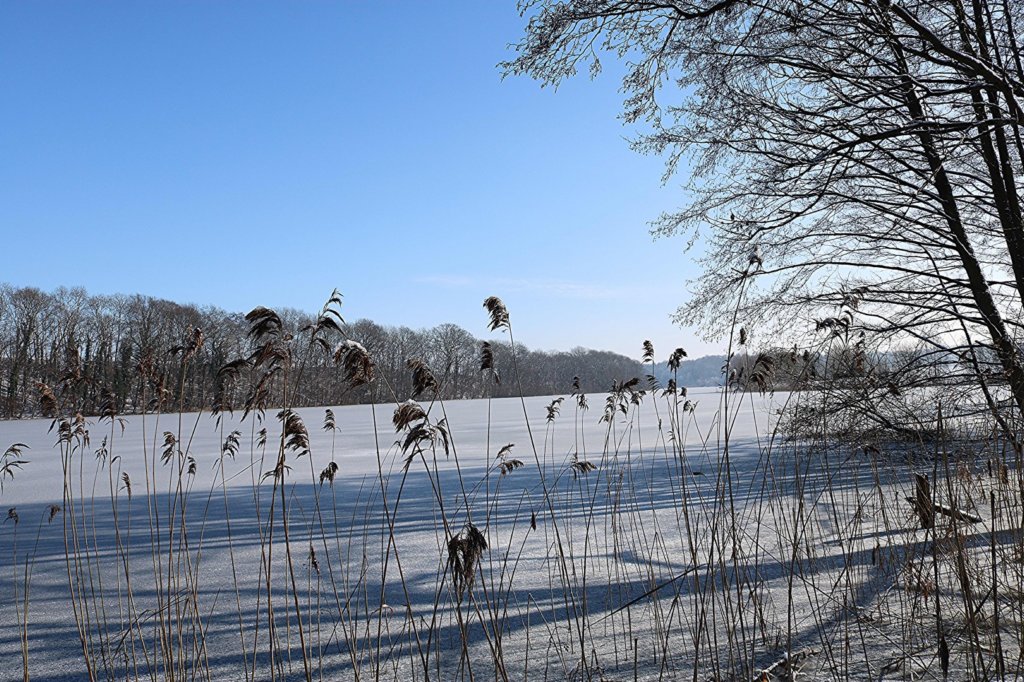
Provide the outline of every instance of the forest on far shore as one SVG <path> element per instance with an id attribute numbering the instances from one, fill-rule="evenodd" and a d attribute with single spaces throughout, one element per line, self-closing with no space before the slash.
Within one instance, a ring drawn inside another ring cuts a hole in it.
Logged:
<path id="1" fill-rule="evenodd" d="M 52 292 L 0 284 L 0 418 L 40 416 L 40 384 L 57 392 L 60 386 L 83 414 L 97 414 L 104 410 L 124 415 L 150 408 L 158 392 L 165 411 L 210 408 L 216 396 L 221 367 L 253 352 L 245 313 L 229 312 L 216 307 L 185 304 L 138 295 L 91 295 L 81 288 L 60 288 Z M 366 347 L 380 381 L 350 389 L 328 354 L 309 354 L 300 391 L 294 395 L 294 406 L 331 405 L 403 400 L 411 396 L 413 378 L 407 361 L 420 360 L 437 376 L 442 399 L 519 396 L 520 385 L 502 379 L 512 376 L 510 347 L 506 341 L 490 341 L 495 373 L 480 371 L 481 340 L 455 324 L 441 324 L 429 329 L 386 326 L 365 319 L 342 324 L 343 336 Z M 651 372 L 637 360 L 617 353 L 582 348 L 553 352 L 534 350 L 516 342 L 518 373 L 524 395 L 569 394 L 577 377 L 580 392 L 605 392 L 617 383 Z M 682 363 L 678 373 L 680 386 L 718 385 L 724 357 L 712 356 Z M 293 309 L 277 309 L 286 329 L 297 337 L 318 315 Z M 182 372 L 183 350 L 193 343 L 198 329 L 202 342 L 188 357 L 188 371 Z"/>

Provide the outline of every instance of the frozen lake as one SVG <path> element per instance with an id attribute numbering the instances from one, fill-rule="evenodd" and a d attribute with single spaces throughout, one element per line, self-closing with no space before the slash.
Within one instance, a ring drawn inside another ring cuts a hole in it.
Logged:
<path id="1" fill-rule="evenodd" d="M 220 447 L 230 432 L 240 430 L 244 447 L 236 457 L 225 462 L 228 487 L 249 486 L 263 471 L 250 447 L 261 427 L 268 429 L 268 450 L 273 451 L 281 430 L 274 411 L 268 412 L 263 423 L 253 416 L 243 421 L 240 412 L 224 416 L 221 425 L 212 414 L 126 416 L 116 424 L 89 418 L 90 441 L 85 456 L 75 460 L 91 474 L 96 453 L 107 440 L 108 458 L 121 458 L 117 465 L 133 479 L 144 480 L 144 459 L 163 449 L 165 432 L 180 433 L 181 448 L 197 460 L 192 486 L 208 487 L 218 479 Z M 312 469 L 318 473 L 333 459 L 339 464 L 339 478 L 350 481 L 377 475 L 379 451 L 389 472 L 394 468 L 396 432 L 391 423 L 395 405 L 331 407 L 335 415 L 336 432 L 324 431 L 325 408 L 297 409 L 309 432 Z M 447 417 L 453 451 L 463 467 L 474 469 L 487 467 L 500 447 L 513 442 L 516 457 L 533 459 L 521 399 L 451 401 L 433 406 L 423 403 L 433 419 Z M 60 503 L 62 464 L 55 447 L 57 434 L 48 418 L 17 421 L 0 421 L 0 448 L 18 442 L 28 446 L 22 457 L 29 461 L 4 488 L 0 502 L 8 506 L 30 503 Z M 609 424 L 600 420 L 604 409 L 603 396 L 592 396 L 588 411 L 578 410 L 567 395 L 553 424 L 547 422 L 547 406 L 558 397 L 529 397 L 524 402 L 539 454 L 545 466 L 565 465 L 569 454 L 577 449 L 603 452 Z M 665 404 L 656 405 L 649 397 L 640 407 L 635 419 L 623 420 L 621 412 L 611 425 L 612 451 L 636 451 L 662 444 L 669 420 Z M 692 389 L 680 402 L 687 446 L 691 448 L 708 440 L 712 446 L 724 435 L 719 417 L 721 394 L 717 389 Z M 775 421 L 769 400 L 744 398 L 731 426 L 733 439 L 745 441 L 768 434 Z M 440 457 L 437 465 L 444 470 L 455 466 L 455 458 Z M 307 462 L 294 475 L 308 483 Z M 692 413 L 682 414 L 686 399 L 695 407 Z M 109 495 L 109 487 L 96 486 L 96 495 Z M 771 404 L 781 405 L 789 394 L 779 394 Z"/>
<path id="2" fill-rule="evenodd" d="M 209 414 L 155 415 L 87 423 L 88 441 L 72 430 L 61 445 L 48 419 L 0 423 L 0 446 L 24 442 L 26 465 L 4 486 L 1 503 L 18 515 L 0 528 L 3 592 L 0 608 L 0 670 L 19 679 L 24 668 L 41 679 L 204 679 L 541 679 L 691 679 L 695 670 L 766 668 L 787 649 L 821 649 L 822 638 L 849 637 L 849 602 L 869 604 L 893 577 L 877 570 L 879 551 L 900 557 L 915 539 L 913 527 L 888 519 L 907 474 L 840 452 L 801 456 L 772 437 L 775 421 L 790 395 L 764 397 L 705 389 L 677 398 L 652 394 L 607 405 L 604 396 L 591 396 L 588 411 L 567 396 L 550 420 L 553 397 L 421 404 L 427 416 L 396 432 L 393 405 L 333 407 L 335 430 L 324 430 L 325 409 L 298 409 L 309 440 L 281 450 L 281 423 L 275 415 L 215 418 Z M 883 635 L 860 632 L 860 640 L 884 651 Z M 338 464 L 333 484 L 323 474 L 331 462 Z"/>

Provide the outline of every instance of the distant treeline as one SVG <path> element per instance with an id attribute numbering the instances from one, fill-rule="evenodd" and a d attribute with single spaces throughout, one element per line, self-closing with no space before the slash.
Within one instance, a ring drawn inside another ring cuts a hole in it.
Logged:
<path id="1" fill-rule="evenodd" d="M 163 410 L 191 410 L 212 407 L 218 399 L 235 406 L 242 402 L 240 387 L 234 396 L 223 394 L 223 368 L 236 360 L 250 358 L 257 347 L 244 314 L 135 295 L 92 296 L 80 288 L 61 288 L 51 292 L 0 284 L 0 418 L 34 417 L 46 411 L 39 398 L 48 390 L 67 409 L 89 414 L 111 413 L 128 414 L 151 408 L 157 401 Z M 421 360 L 436 377 L 441 397 L 451 399 L 493 396 L 566 394 L 577 376 L 581 392 L 606 392 L 615 382 L 643 376 L 651 370 L 632 358 L 610 352 L 578 348 L 565 352 L 534 351 L 517 344 L 517 369 L 515 373 L 508 343 L 491 341 L 494 372 L 481 372 L 481 340 L 455 324 L 442 324 L 430 329 L 385 326 L 364 319 L 345 323 L 319 336 L 332 344 L 354 341 L 364 346 L 373 364 L 375 381 L 353 387 L 327 347 L 315 352 L 302 351 L 303 333 L 319 316 L 292 309 L 277 309 L 286 340 L 295 347 L 292 371 L 303 373 L 296 392 L 287 399 L 292 406 L 330 405 L 405 400 L 413 393 L 413 373 L 408 360 Z M 703 362 L 699 376 L 689 377 L 690 362 L 680 367 L 679 385 L 719 384 L 723 357 Z"/>

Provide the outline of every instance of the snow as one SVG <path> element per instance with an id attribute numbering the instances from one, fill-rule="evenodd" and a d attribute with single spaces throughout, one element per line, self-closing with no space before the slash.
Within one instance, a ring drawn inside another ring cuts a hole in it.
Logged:
<path id="1" fill-rule="evenodd" d="M 334 407 L 337 431 L 323 431 L 324 408 L 298 410 L 309 433 L 309 455 L 287 451 L 284 494 L 273 482 L 282 426 L 272 412 L 260 419 L 200 414 L 135 416 L 89 424 L 90 444 L 63 458 L 48 419 L 0 423 L 0 446 L 22 441 L 29 463 L 5 484 L 0 501 L 19 515 L 0 529 L 3 593 L 0 603 L 0 670 L 12 678 L 22 676 L 21 611 L 28 572 L 28 667 L 33 679 L 87 679 L 79 622 L 99 678 L 147 677 L 152 665 L 164 678 L 168 664 L 192 679 L 305 679 L 300 632 L 316 679 L 506 678 L 692 679 L 695 665 L 704 677 L 716 670 L 757 670 L 777 661 L 787 651 L 809 651 L 821 678 L 879 674 L 889 652 L 905 652 L 928 634 L 909 624 L 893 630 L 884 598 L 922 538 L 898 503 L 909 472 L 845 452 L 808 454 L 783 444 L 773 433 L 777 413 L 791 397 L 730 394 L 727 413 L 719 389 L 691 391 L 692 413 L 653 393 L 602 423 L 603 396 L 592 396 L 585 412 L 568 396 L 553 423 L 545 420 L 552 397 L 423 403 L 433 425 L 444 419 L 450 434 L 450 453 L 441 444 L 406 462 L 391 421 L 394 405 Z M 482 531 L 488 543 L 468 590 L 459 590 L 448 568 L 449 541 L 471 523 Z M 496 455 L 507 443 L 522 466 L 500 476 Z M 182 459 L 160 463 L 167 430 L 181 443 Z M 241 431 L 237 455 L 219 457 L 226 436 Z M 177 495 L 177 461 L 185 468 L 195 458 L 195 474 L 181 476 L 183 495 Z M 318 478 L 331 460 L 340 466 L 333 485 Z M 289 542 L 284 543 L 281 504 L 287 507 Z M 68 495 L 63 494 L 63 462 L 70 464 Z M 267 448 L 256 447 L 257 432 L 267 427 Z M 573 461 L 590 461 L 595 471 L 573 469 Z M 48 522 L 52 503 L 65 508 Z M 105 437 L 107 458 L 95 457 Z M 132 482 L 130 500 L 121 474 Z"/>

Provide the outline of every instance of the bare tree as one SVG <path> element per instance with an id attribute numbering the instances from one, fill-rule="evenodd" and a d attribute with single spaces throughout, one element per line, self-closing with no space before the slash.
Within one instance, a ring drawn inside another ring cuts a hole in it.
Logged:
<path id="1" fill-rule="evenodd" d="M 446 323 L 434 327 L 430 332 L 429 347 L 432 355 L 431 362 L 445 378 L 444 395 L 455 398 L 471 397 L 468 383 L 478 376 L 476 355 L 477 341 L 468 331 L 454 324 Z"/>
<path id="2" fill-rule="evenodd" d="M 514 59 L 503 66 L 508 74 L 528 74 L 552 85 L 574 74 L 582 63 L 596 73 L 607 54 L 626 59 L 624 120 L 642 125 L 636 149 L 667 155 L 669 175 L 685 160 L 691 163 L 690 204 L 655 223 L 656 235 L 706 236 L 710 243 L 694 298 L 680 309 L 678 319 L 714 330 L 736 305 L 748 322 L 791 321 L 797 313 L 831 328 L 859 326 L 873 339 L 899 344 L 914 340 L 962 357 L 994 356 L 1018 408 L 1024 408 L 1024 372 L 1017 343 L 1024 286 L 1024 228 L 1018 186 L 1024 147 L 1020 134 L 1024 77 L 1015 29 L 1024 18 L 1016 0 L 709 0 L 536 0 L 521 7 L 531 17 Z"/>

